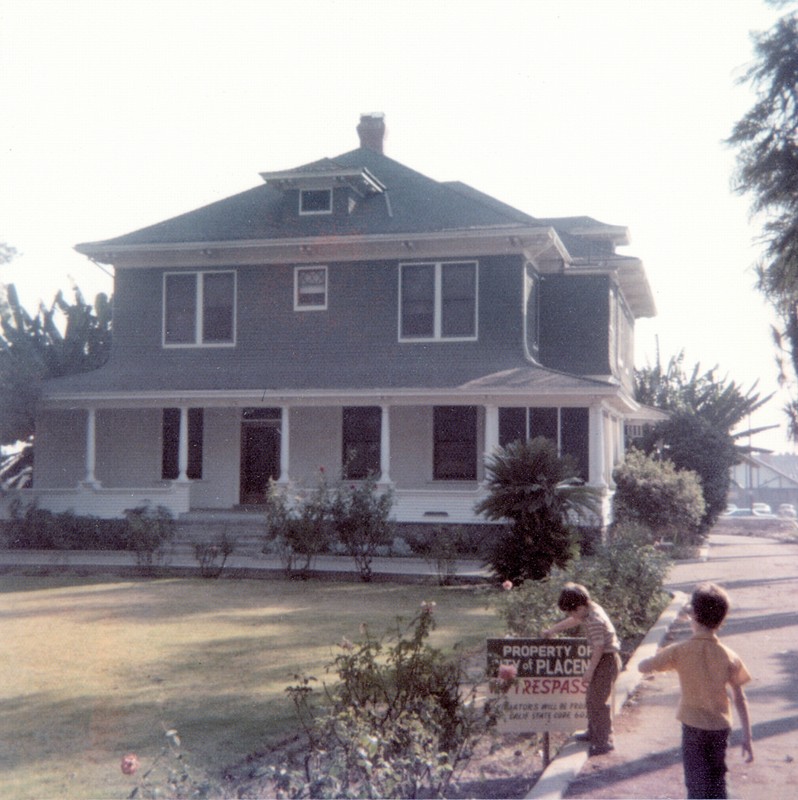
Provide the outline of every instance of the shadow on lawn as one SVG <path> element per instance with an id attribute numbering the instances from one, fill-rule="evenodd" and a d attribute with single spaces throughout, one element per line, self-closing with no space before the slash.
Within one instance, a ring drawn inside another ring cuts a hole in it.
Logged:
<path id="1" fill-rule="evenodd" d="M 128 752 L 136 752 L 143 761 L 154 757 L 164 744 L 164 732 L 170 728 L 178 729 L 187 751 L 195 761 L 212 772 L 219 772 L 226 764 L 263 745 L 263 719 L 275 717 L 273 708 L 267 715 L 266 704 L 248 693 L 217 696 L 158 699 L 126 702 L 106 696 L 87 696 L 61 701 L 42 693 L 0 700 L 0 750 L 3 770 L 45 770 L 48 759 L 75 762 L 85 759 L 108 762 L 108 767 L 115 776 L 121 756 Z M 290 709 L 286 708 L 285 719 L 289 719 Z"/>

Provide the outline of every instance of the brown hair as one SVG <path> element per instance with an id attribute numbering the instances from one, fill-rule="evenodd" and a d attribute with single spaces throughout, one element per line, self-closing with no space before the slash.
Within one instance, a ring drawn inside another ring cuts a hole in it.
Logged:
<path id="1" fill-rule="evenodd" d="M 719 586 L 713 583 L 702 583 L 695 588 L 691 600 L 693 617 L 696 622 L 709 629 L 716 629 L 722 624 L 729 610 L 730 602 L 727 593 Z"/>
<path id="2" fill-rule="evenodd" d="M 558 602 L 558 608 L 564 612 L 570 612 L 575 610 L 581 606 L 587 606 L 590 602 L 590 596 L 588 590 L 583 586 L 579 584 L 568 582 L 565 585 L 561 592 Z"/>

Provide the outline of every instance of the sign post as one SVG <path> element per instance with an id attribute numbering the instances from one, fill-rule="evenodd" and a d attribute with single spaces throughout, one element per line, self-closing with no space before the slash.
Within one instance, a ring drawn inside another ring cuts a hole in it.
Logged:
<path id="1" fill-rule="evenodd" d="M 590 646 L 585 638 L 530 639 L 506 638 L 487 640 L 488 674 L 495 677 L 490 682 L 490 696 L 503 698 L 507 703 L 498 723 L 498 732 L 503 733 L 521 733 L 557 731 L 571 733 L 587 725 L 585 699 L 587 684 L 584 677 L 590 658 Z"/>

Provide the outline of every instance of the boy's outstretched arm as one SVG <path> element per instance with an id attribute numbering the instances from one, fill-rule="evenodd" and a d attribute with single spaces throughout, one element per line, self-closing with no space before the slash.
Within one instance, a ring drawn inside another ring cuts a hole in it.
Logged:
<path id="1" fill-rule="evenodd" d="M 754 758 L 752 743 L 752 735 L 747 700 L 742 686 L 737 685 L 733 685 L 732 689 L 734 702 L 739 716 L 743 735 L 742 752 L 747 763 L 753 762 Z"/>
<path id="2" fill-rule="evenodd" d="M 572 617 L 568 616 L 542 632 L 542 636 L 545 638 L 549 638 L 560 631 L 576 627 L 581 624 L 579 620 Z"/>

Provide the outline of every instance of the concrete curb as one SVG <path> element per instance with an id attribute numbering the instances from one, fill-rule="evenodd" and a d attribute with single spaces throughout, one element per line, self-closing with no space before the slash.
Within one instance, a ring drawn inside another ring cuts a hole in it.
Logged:
<path id="1" fill-rule="evenodd" d="M 653 655 L 689 598 L 683 592 L 674 592 L 669 604 L 649 631 L 633 654 L 622 673 L 616 681 L 614 699 L 615 708 L 620 709 L 637 688 L 643 677 L 637 668 L 640 661 Z M 571 739 L 562 747 L 527 795 L 524 800 L 561 800 L 570 785 L 577 777 L 588 759 L 589 745 Z"/>

